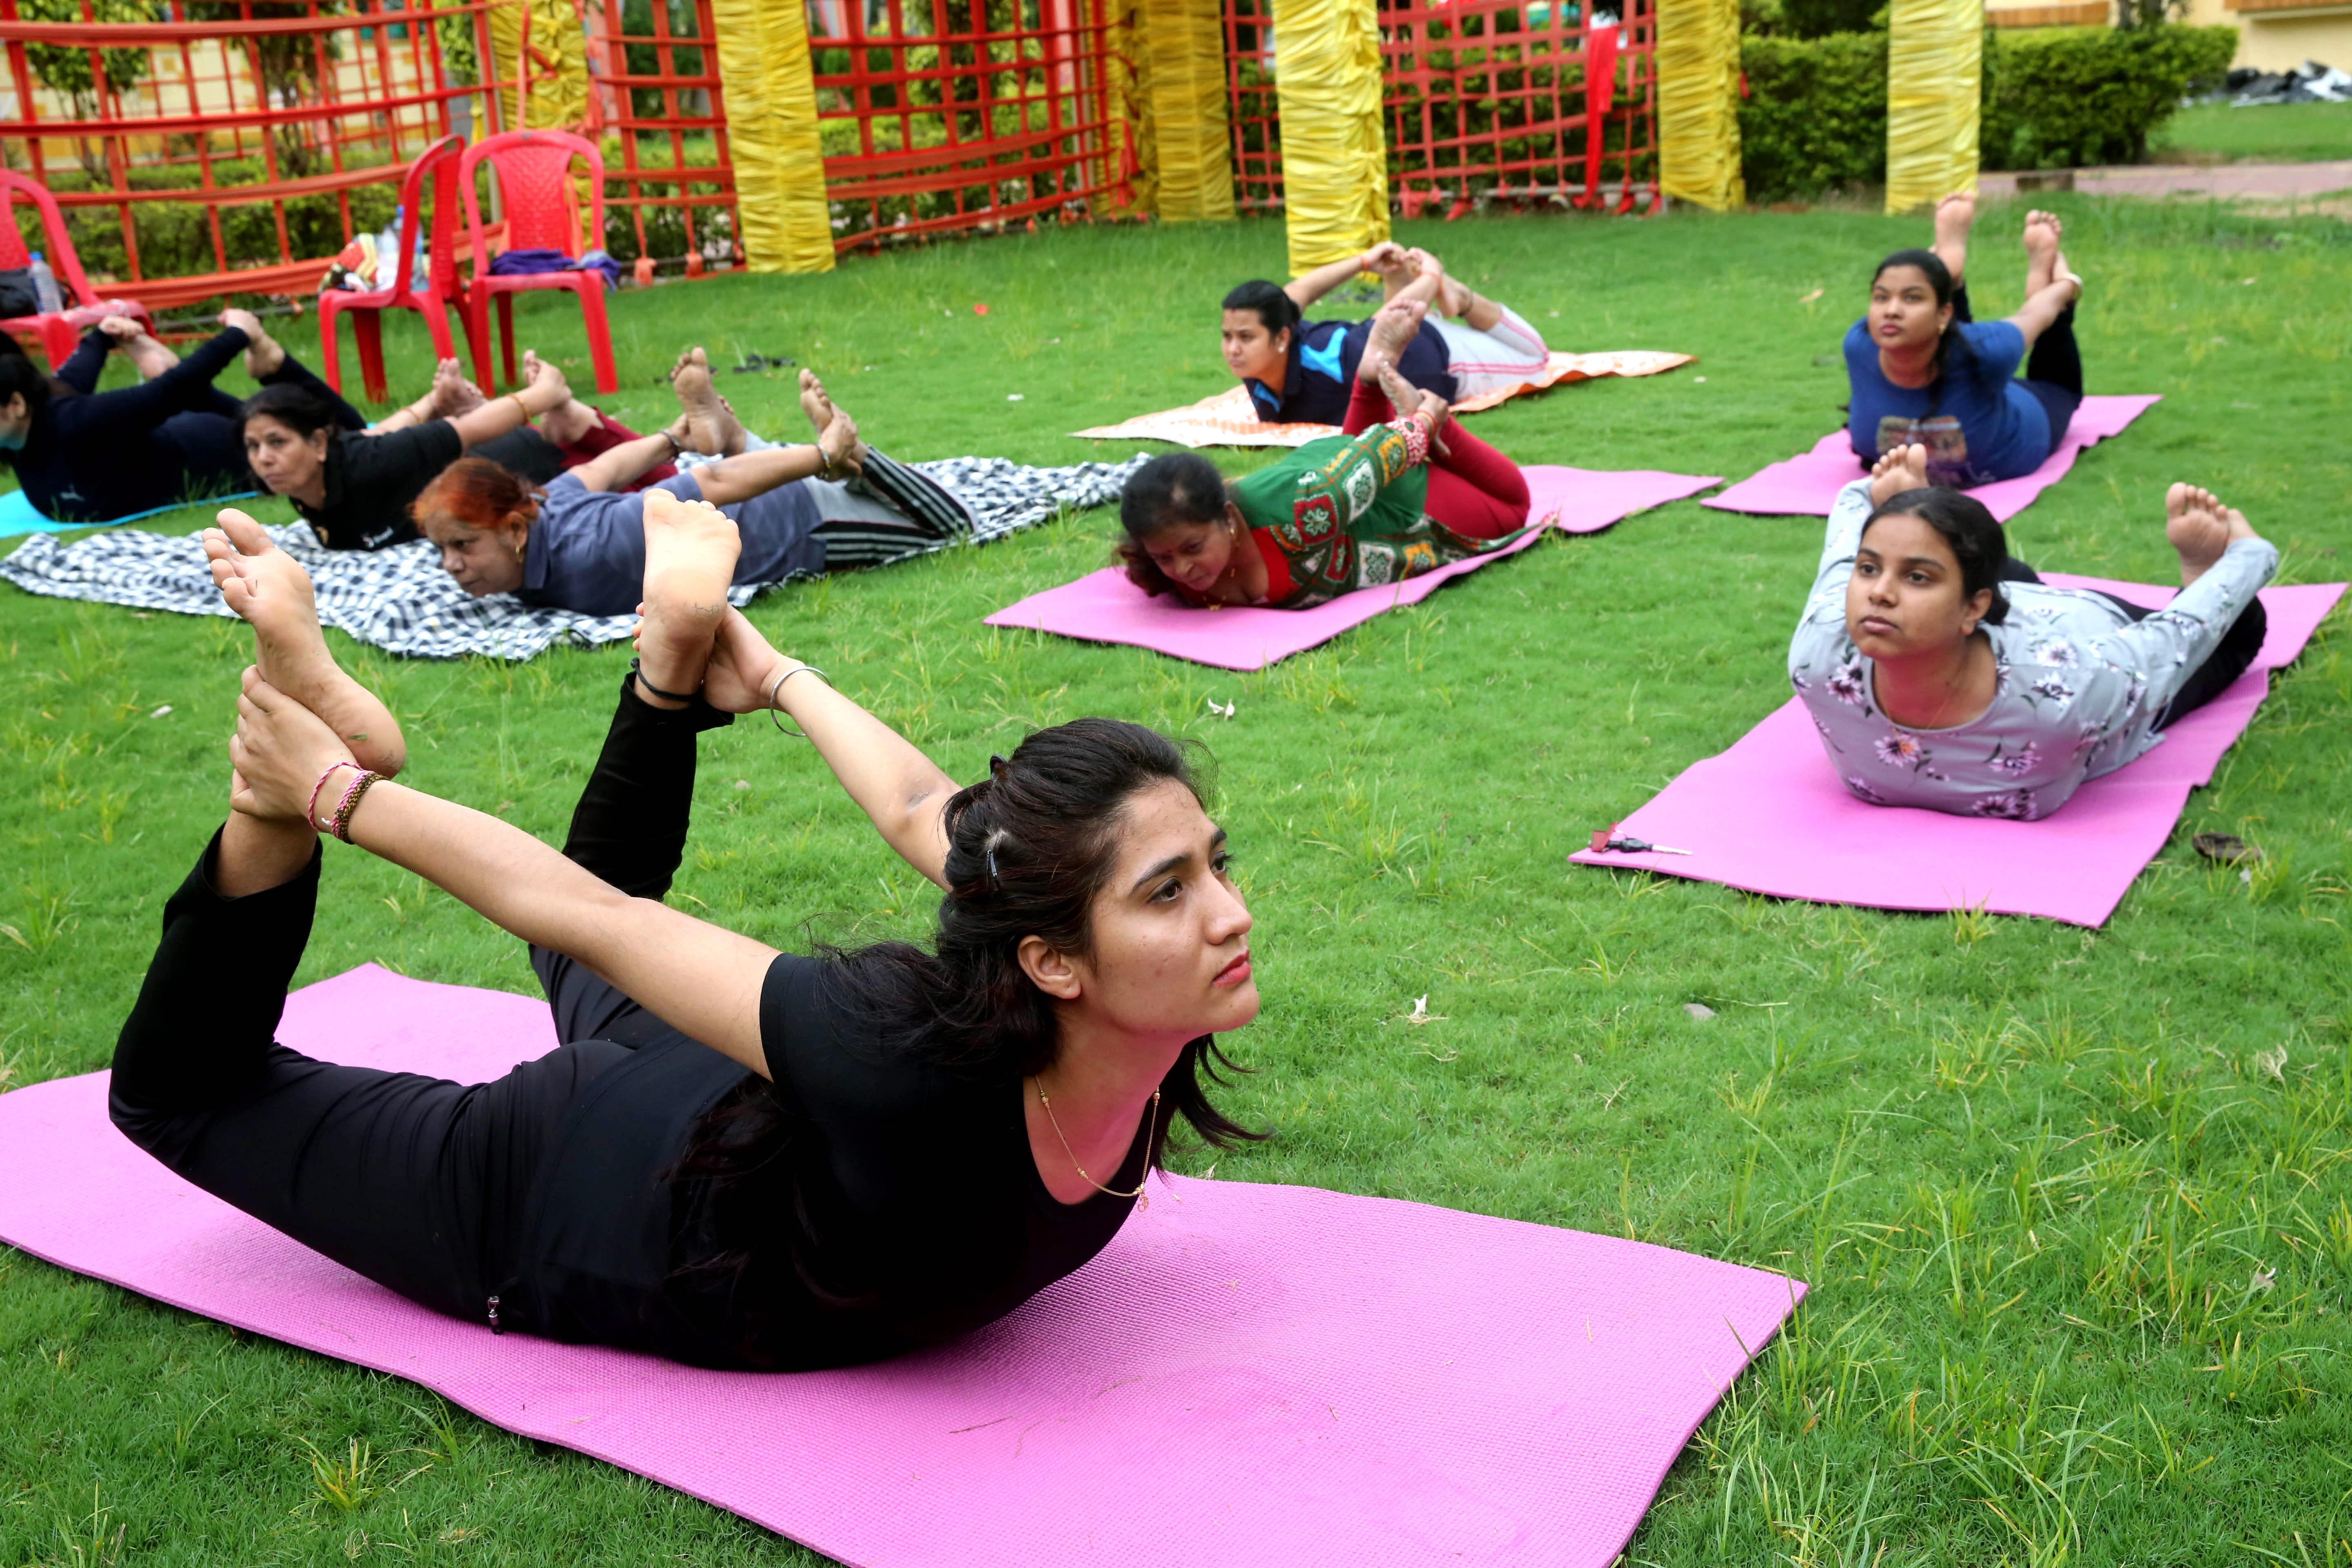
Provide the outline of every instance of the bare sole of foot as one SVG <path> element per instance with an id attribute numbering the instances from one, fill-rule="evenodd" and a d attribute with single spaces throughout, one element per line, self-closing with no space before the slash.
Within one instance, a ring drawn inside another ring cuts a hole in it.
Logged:
<path id="1" fill-rule="evenodd" d="M 2029 297 L 2045 288 L 2053 280 L 2059 258 L 2063 225 L 2054 215 L 2036 210 L 2029 213 L 2023 228 L 2022 241 L 2029 261 L 2026 289 Z"/>
<path id="2" fill-rule="evenodd" d="M 1377 353 L 1391 363 L 1397 361 L 1412 340 L 1426 314 L 1426 307 L 1417 302 L 1413 304 L 1384 307 L 1376 316 L 1366 343 L 1366 357 Z"/>
<path id="3" fill-rule="evenodd" d="M 746 431 L 715 387 L 704 348 L 697 346 L 681 354 L 671 374 L 671 384 L 690 430 L 689 446 L 705 454 L 724 457 L 739 456 L 746 447 Z"/>
<path id="4" fill-rule="evenodd" d="M 636 639 L 644 681 L 666 692 L 683 693 L 698 689 L 716 634 L 730 607 L 727 596 L 742 542 L 735 522 L 708 502 L 682 500 L 665 489 L 647 489 L 642 514 L 646 545 L 641 626 Z"/>
<path id="5" fill-rule="evenodd" d="M 1947 195 L 1938 203 L 1934 216 L 1933 251 L 1943 262 L 1956 285 L 1964 279 L 1968 246 L 1975 214 L 1976 195 L 1972 192 L 1960 192 Z"/>
<path id="6" fill-rule="evenodd" d="M 2166 537 L 2179 555 L 2183 586 L 2188 587 L 2221 559 L 2232 538 L 2232 510 L 2225 507 L 2211 492 L 2182 482 L 2170 486 L 2166 498 L 2167 521 Z"/>
<path id="7" fill-rule="evenodd" d="M 286 350 L 265 331 L 259 338 L 249 344 L 245 353 L 245 363 L 247 374 L 257 381 L 279 369 L 285 361 Z"/>
<path id="8" fill-rule="evenodd" d="M 396 774 L 406 763 L 404 739 L 386 706 L 334 662 L 320 627 L 311 582 L 299 563 L 276 547 L 263 529 L 243 511 L 227 508 L 217 514 L 218 528 L 205 531 L 203 543 L 213 577 L 229 608 L 255 629 L 257 665 L 263 679 L 318 715 L 341 737 L 362 766 L 388 777 Z"/>
<path id="9" fill-rule="evenodd" d="M 456 418 L 482 406 L 487 400 L 479 388 L 464 371 L 459 359 L 451 358 L 439 361 L 436 365 L 432 388 L 438 417 Z"/>

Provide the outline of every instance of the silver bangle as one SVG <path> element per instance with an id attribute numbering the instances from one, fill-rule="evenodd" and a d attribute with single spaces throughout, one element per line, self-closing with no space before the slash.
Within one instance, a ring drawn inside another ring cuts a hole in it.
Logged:
<path id="1" fill-rule="evenodd" d="M 768 707 L 772 722 L 779 732 L 793 738 L 809 739 L 803 731 L 785 729 L 782 724 L 777 701 L 782 685 L 794 675 L 804 672 L 814 673 L 829 683 L 830 678 L 824 670 L 804 663 L 782 672 L 772 684 L 768 695 Z"/>

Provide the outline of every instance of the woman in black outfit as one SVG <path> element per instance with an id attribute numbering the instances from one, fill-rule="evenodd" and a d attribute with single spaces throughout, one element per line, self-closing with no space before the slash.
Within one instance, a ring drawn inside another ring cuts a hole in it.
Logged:
<path id="1" fill-rule="evenodd" d="M 561 855 L 499 820 L 386 782 L 367 785 L 339 735 L 362 693 L 325 654 L 299 569 L 240 517 L 206 539 L 226 598 L 256 626 L 260 655 L 240 703 L 233 815 L 165 910 L 163 937 L 114 1059 L 112 1116 L 126 1133 L 194 1184 L 416 1301 L 487 1327 L 642 1350 L 698 1365 L 780 1370 L 856 1363 L 919 1347 L 993 1320 L 1098 1253 L 1138 1202 L 1175 1112 L 1216 1143 L 1250 1136 L 1208 1104 L 1217 1035 L 1255 1016 L 1244 910 L 1178 747 L 1141 726 L 1089 719 L 1035 733 L 968 789 L 797 660 L 779 657 L 726 602 L 734 529 L 714 508 L 648 492 L 646 604 L 640 657 Z M 341 816 L 351 841 L 423 875 L 528 942 L 565 1045 L 485 1086 L 323 1064 L 270 1043 L 317 899 L 320 851 L 306 804 L 317 786 L 320 816 Z M 934 952 L 898 942 L 802 958 L 663 907 L 684 846 L 698 732 L 769 705 L 797 721 L 891 847 L 944 890 Z"/>
<path id="2" fill-rule="evenodd" d="M 243 447 L 239 403 L 214 386 L 214 380 L 239 353 L 247 354 L 248 372 L 266 387 L 302 388 L 338 428 L 358 431 L 365 422 L 295 359 L 277 347 L 250 312 L 235 309 L 221 315 L 224 330 L 179 361 L 150 338 L 94 326 L 52 378 L 8 344 L 0 350 L 0 449 L 29 499 L 43 514 L 56 521 L 101 522 L 256 487 Z M 103 392 L 95 390 L 106 359 L 118 342 L 142 344 L 156 356 L 156 373 L 136 385 Z"/>

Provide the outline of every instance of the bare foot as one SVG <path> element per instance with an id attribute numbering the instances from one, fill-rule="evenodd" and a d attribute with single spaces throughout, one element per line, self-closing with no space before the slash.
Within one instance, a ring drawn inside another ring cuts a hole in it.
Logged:
<path id="1" fill-rule="evenodd" d="M 437 362 L 432 384 L 432 392 L 436 416 L 444 418 L 458 417 L 483 405 L 486 399 L 478 387 L 464 371 L 459 359 L 446 358 Z"/>
<path id="2" fill-rule="evenodd" d="M 2179 555 L 2183 587 L 2189 586 L 2214 564 L 2235 539 L 2255 536 L 2241 511 L 2225 507 L 2212 492 L 2183 483 L 2171 485 L 2166 499 L 2167 521 L 2166 536 Z"/>
<path id="3" fill-rule="evenodd" d="M 286 351 L 268 334 L 254 313 L 246 310 L 231 309 L 222 312 L 219 321 L 224 327 L 236 327 L 244 331 L 249 340 L 244 357 L 247 374 L 257 381 L 276 372 L 284 363 Z"/>
<path id="4" fill-rule="evenodd" d="M 300 563 L 276 547 L 261 526 L 241 510 L 227 508 L 217 514 L 219 527 L 204 531 L 203 542 L 212 575 L 229 608 L 255 629 L 257 665 L 263 679 L 324 721 L 349 747 L 360 765 L 388 777 L 397 773 L 405 763 L 404 739 L 385 705 L 336 664 L 320 631 L 311 583 Z"/>
<path id="5" fill-rule="evenodd" d="M 1444 316 L 1460 318 L 1467 313 L 1476 297 L 1465 285 L 1454 279 L 1440 261 L 1423 247 L 1413 247 L 1406 253 L 1418 272 L 1434 273 L 1439 279 L 1433 305 Z"/>
<path id="6" fill-rule="evenodd" d="M 698 452 L 722 457 L 739 456 L 746 447 L 746 430 L 721 396 L 717 393 L 704 348 L 697 346 L 681 354 L 671 373 L 671 383 L 691 433 L 687 444 Z"/>
<path id="7" fill-rule="evenodd" d="M 1368 374 L 1364 367 L 1377 358 L 1390 365 L 1398 361 L 1417 332 L 1427 311 L 1427 306 L 1418 301 L 1387 304 L 1375 315 L 1358 371 L 1359 380 L 1374 380 L 1379 376 L 1378 365 Z"/>
<path id="8" fill-rule="evenodd" d="M 1873 468 L 1871 495 L 1874 506 L 1883 505 L 1897 494 L 1928 487 L 1927 466 L 1928 451 L 1924 445 L 1911 444 L 1895 447 L 1880 458 Z"/>
<path id="9" fill-rule="evenodd" d="M 142 380 L 151 380 L 180 363 L 179 354 L 148 333 L 138 319 L 127 316 L 110 316 L 99 322 L 100 330 L 113 340 L 114 346 L 124 353 Z"/>
<path id="10" fill-rule="evenodd" d="M 727 595 L 742 544 L 735 522 L 708 502 L 683 500 L 665 489 L 646 490 L 643 515 L 646 553 L 641 626 L 637 635 L 642 683 L 672 693 L 689 693 L 700 688 L 715 636 L 730 607 Z"/>
<path id="11" fill-rule="evenodd" d="M 1968 245 L 1975 216 L 1976 194 L 1970 190 L 1947 195 L 1938 203 L 1934 216 L 1934 238 L 1931 249 L 1945 265 L 1955 285 L 1964 280 Z"/>
<path id="12" fill-rule="evenodd" d="M 2026 292 L 2029 299 L 2053 281 L 2063 231 L 2063 223 L 2053 215 L 2037 209 L 2028 213 L 2022 234 L 2022 242 L 2028 257 Z"/>
<path id="13" fill-rule="evenodd" d="M 1407 416 L 1420 410 L 1432 413 L 1431 441 L 1441 453 L 1447 450 L 1442 435 L 1452 409 L 1440 394 L 1413 386 L 1391 363 L 1381 363 L 1377 375 L 1396 416 Z"/>

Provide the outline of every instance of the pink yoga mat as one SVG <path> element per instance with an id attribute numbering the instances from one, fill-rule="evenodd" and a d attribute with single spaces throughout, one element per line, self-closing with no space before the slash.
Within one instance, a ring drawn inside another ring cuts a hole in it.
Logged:
<path id="1" fill-rule="evenodd" d="M 1174 1179 L 1096 1261 L 996 1324 L 946 1347 L 863 1369 L 798 1374 L 720 1373 L 485 1330 L 417 1309 L 183 1184 L 110 1126 L 103 1072 L 0 1095 L 0 1238 L 30 1253 L 222 1321 L 419 1383 L 500 1426 L 594 1456 L 736 1512 L 846 1563 L 880 1568 L 1213 1568 L 1608 1564 L 1622 1547 L 1689 1435 L 1805 1292 L 1790 1279 L 1633 1242 L 1412 1204 L 1293 1187 Z M 281 1042 L 327 1058 L 482 1079 L 554 1045 L 545 1005 L 522 996 L 409 981 L 370 964 L 289 996 Z"/>
<path id="2" fill-rule="evenodd" d="M 1771 465 L 1701 503 L 1711 508 L 1748 513 L 1829 515 L 1839 489 L 1865 472 L 1851 448 L 1847 432 L 1842 429 L 1822 437 L 1810 452 Z M 2003 522 L 2022 510 L 2071 468 L 2081 450 L 2122 431 L 2161 397 L 2156 395 L 2086 396 L 2074 414 L 2064 440 L 2039 468 L 2025 476 L 1977 488 L 1969 491 Z"/>
<path id="3" fill-rule="evenodd" d="M 2172 727 L 2156 749 L 2116 772 L 2088 783 L 2057 813 L 2035 822 L 2011 822 L 1864 804 L 1841 785 L 1801 702 L 1793 698 L 1722 754 L 1694 764 L 1622 823 L 1622 835 L 1694 852 L 1690 856 L 1574 852 L 1577 863 L 1641 868 L 1816 902 L 1936 911 L 1975 907 L 2096 927 L 2105 922 L 2141 868 L 2162 849 L 2193 788 L 2205 784 L 2267 694 L 2269 670 L 2291 662 L 2345 590 L 2339 584 L 2266 588 L 2268 635 L 2254 665 L 2221 696 Z M 2098 588 L 2151 607 L 2169 601 L 2173 589 L 2049 573 L 2043 580 L 2057 586 Z"/>
<path id="4" fill-rule="evenodd" d="M 1138 646 L 1204 665 L 1245 671 L 1259 669 L 1315 646 L 1398 605 L 1418 603 L 1444 583 L 1526 548 L 1543 535 L 1538 529 L 1502 551 L 1454 563 L 1392 586 L 1360 590 L 1309 609 L 1291 611 L 1244 606 L 1203 610 L 1153 597 L 1134 587 L 1118 568 L 1105 568 L 1075 582 L 1033 595 L 985 618 L 989 626 L 1034 629 L 1086 640 Z M 1694 495 L 1719 479 L 1646 470 L 1601 471 L 1538 465 L 1522 469 L 1530 486 L 1533 519 L 1555 512 L 1557 528 L 1575 534 L 1600 531 L 1634 512 Z"/>

